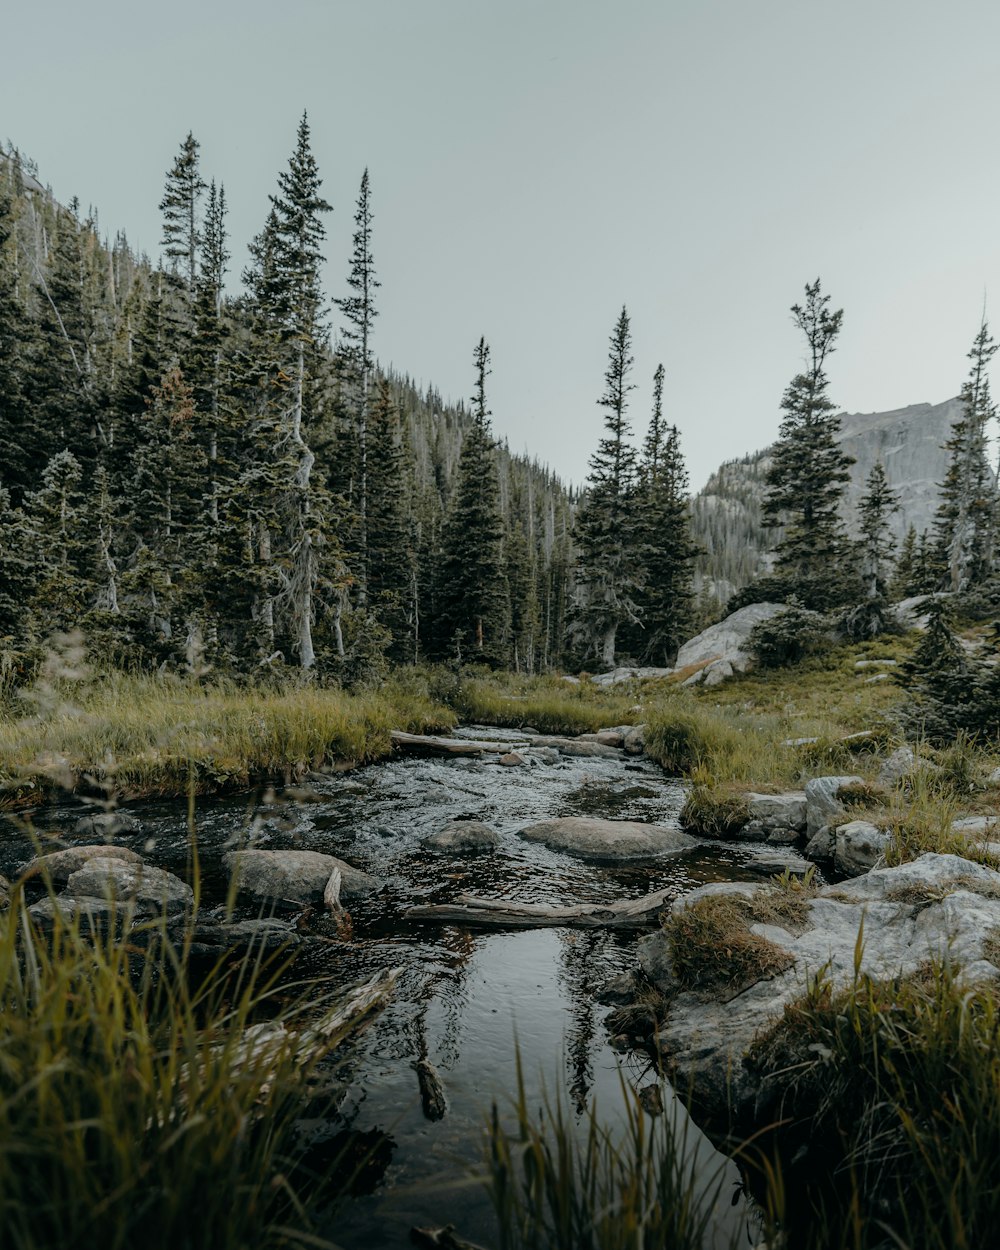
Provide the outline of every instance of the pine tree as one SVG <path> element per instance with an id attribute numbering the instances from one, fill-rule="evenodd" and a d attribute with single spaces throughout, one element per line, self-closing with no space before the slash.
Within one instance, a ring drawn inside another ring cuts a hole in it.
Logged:
<path id="1" fill-rule="evenodd" d="M 32 428 L 31 411 L 26 393 L 27 357 L 31 349 L 33 326 L 17 293 L 17 270 L 14 207 L 12 197 L 0 186 L 0 480 L 11 493 L 6 506 L 19 503 L 34 482 L 39 469 L 37 439 Z"/>
<path id="2" fill-rule="evenodd" d="M 163 216 L 162 244 L 165 255 L 171 263 L 170 272 L 179 277 L 188 298 L 193 298 L 196 289 L 198 256 L 201 240 L 199 205 L 206 186 L 200 174 L 200 145 L 190 131 L 181 145 L 180 151 L 167 175 L 163 197 L 159 206 Z"/>
<path id="3" fill-rule="evenodd" d="M 858 507 L 862 574 L 865 597 L 872 601 L 886 599 L 888 591 L 886 571 L 896 545 L 890 526 L 890 517 L 899 510 L 899 495 L 890 486 L 881 461 L 876 461 L 868 476 L 865 494 Z"/>
<path id="4" fill-rule="evenodd" d="M 27 496 L 24 508 L 33 562 L 37 570 L 34 588 L 34 606 L 39 615 L 44 615 L 47 633 L 76 627 L 86 606 L 87 531 L 82 467 L 71 451 L 63 450 L 52 457 L 44 469 L 40 488 Z"/>
<path id="5" fill-rule="evenodd" d="M 911 524 L 907 530 L 899 550 L 890 586 L 890 594 L 893 599 L 900 600 L 919 592 L 912 589 L 914 581 L 917 556 L 917 535 L 915 525 Z"/>
<path id="6" fill-rule="evenodd" d="M 637 528 L 643 580 L 638 597 L 642 624 L 641 646 L 646 659 L 664 664 L 672 663 L 679 647 L 690 634 L 693 617 L 693 575 L 696 547 L 691 536 L 688 496 L 689 485 L 676 426 L 668 426 L 663 422 L 662 403 L 664 371 L 661 363 L 654 374 L 653 410 L 640 464 L 637 503 Z"/>
<path id="7" fill-rule="evenodd" d="M 790 590 L 807 606 L 819 608 L 830 606 L 844 596 L 841 574 L 847 549 L 839 508 L 852 459 L 841 451 L 836 439 L 841 426 L 827 392 L 826 359 L 831 355 L 842 324 L 842 309 L 832 313 L 828 308 L 829 296 L 822 295 L 819 280 L 805 286 L 805 304 L 791 307 L 796 324 L 805 336 L 808 350 L 806 369 L 794 378 L 782 398 L 783 419 L 768 475 L 763 511 L 770 526 L 784 525 L 786 533 L 777 548 L 776 572 L 787 579 Z"/>
<path id="8" fill-rule="evenodd" d="M 10 492 L 0 486 L 0 651 L 6 650 L 8 645 L 23 646 L 32 632 L 33 624 L 31 606 L 40 572 L 37 562 L 37 544 L 22 510 L 14 506 Z"/>
<path id="9" fill-rule="evenodd" d="M 346 324 L 342 332 L 343 354 L 350 392 L 357 475 L 358 558 L 357 563 L 357 590 L 359 606 L 364 607 L 368 596 L 369 566 L 368 536 L 369 482 L 368 412 L 371 378 L 374 362 L 371 347 L 373 323 L 376 316 L 375 293 L 380 284 L 376 277 L 371 249 L 372 221 L 369 174 L 366 167 L 362 177 L 354 220 L 355 228 L 348 285 L 353 294 L 335 301 L 345 316 Z"/>
<path id="10" fill-rule="evenodd" d="M 991 398 L 987 368 L 998 346 L 992 339 L 985 318 L 968 355 L 973 364 L 961 392 L 962 415 L 952 428 L 952 434 L 945 446 L 949 453 L 949 468 L 941 490 L 941 499 L 934 526 L 937 561 L 942 571 L 942 587 L 956 592 L 985 581 L 993 569 L 998 500 L 995 481 L 989 467 L 987 452 L 990 424 L 997 416 L 996 406 Z"/>
<path id="11" fill-rule="evenodd" d="M 625 623 L 639 620 L 635 595 L 640 581 L 636 550 L 635 480 L 636 461 L 627 414 L 628 393 L 635 388 L 629 379 L 633 363 L 629 317 L 624 305 L 610 338 L 609 362 L 605 375 L 605 390 L 598 403 L 605 411 L 605 434 L 591 460 L 585 502 L 577 518 L 576 541 L 578 554 L 576 572 L 580 596 L 577 613 L 586 655 L 594 654 L 607 669 L 614 666 L 618 629 Z"/>
<path id="12" fill-rule="evenodd" d="M 504 638 L 508 622 L 508 604 L 503 555 L 503 526 L 494 442 L 490 430 L 490 413 L 486 403 L 485 381 L 489 373 L 490 349 L 482 336 L 474 352 L 476 383 L 472 403 L 472 425 L 465 438 L 459 462 L 454 496 L 445 527 L 440 560 L 440 577 L 437 597 L 439 653 L 446 654 L 456 649 L 463 656 L 496 664 L 504 662 Z"/>
<path id="13" fill-rule="evenodd" d="M 395 659 L 412 658 L 414 624 L 412 602 L 414 567 L 413 535 L 409 512 L 410 495 L 409 468 L 397 411 L 387 379 L 379 378 L 368 429 L 371 456 L 368 495 L 368 544 L 370 601 L 378 620 L 391 631 L 393 642 L 391 653 Z"/>

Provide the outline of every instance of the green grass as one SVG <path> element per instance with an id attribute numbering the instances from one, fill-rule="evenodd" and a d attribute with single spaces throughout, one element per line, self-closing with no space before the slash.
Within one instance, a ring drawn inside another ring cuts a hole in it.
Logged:
<path id="1" fill-rule="evenodd" d="M 323 1060 L 345 1031 L 318 1038 L 308 1030 L 333 1001 L 328 988 L 279 989 L 284 967 L 249 954 L 237 965 L 218 966 L 193 986 L 186 975 L 185 956 L 155 924 L 129 933 L 82 934 L 78 927 L 57 921 L 51 934 L 35 930 L 16 886 L 10 909 L 0 913 L 0 1239 L 8 1250 L 45 1250 L 81 1246 L 159 1250 L 252 1250 L 324 1244 L 315 1238 L 314 1213 L 339 1197 L 328 1166 L 314 1171 L 296 1122 L 305 1114 L 332 1116 L 336 1092 L 323 1070 Z M 285 1027 L 266 1044 L 250 1045 L 248 1028 L 265 1020 Z"/>
<path id="2" fill-rule="evenodd" d="M 714 1176 L 698 1177 L 699 1164 L 685 1129 L 677 1129 L 670 1114 L 651 1119 L 642 1112 L 636 1097 L 622 1079 L 623 1126 L 616 1132 L 602 1125 L 596 1108 L 591 1106 L 578 1125 L 562 1099 L 546 1099 L 538 1112 L 528 1107 L 521 1072 L 515 1107 L 516 1127 L 508 1131 L 495 1104 L 486 1143 L 487 1185 L 500 1227 L 499 1250 L 675 1250 L 703 1250 L 713 1207 L 722 1186 L 721 1167 Z"/>
<path id="3" fill-rule="evenodd" d="M 516 728 L 528 726 L 550 734 L 578 734 L 616 725 L 635 723 L 642 718 L 642 711 L 637 706 L 637 691 L 630 686 L 601 689 L 585 679 L 576 686 L 557 677 L 533 677 L 486 673 L 479 675 L 464 676 L 456 685 L 451 703 L 464 721 Z"/>
<path id="4" fill-rule="evenodd" d="M 750 931 L 754 923 L 769 923 L 795 927 L 805 915 L 804 900 L 773 885 L 770 890 L 762 889 L 760 901 L 735 895 L 722 895 L 698 899 L 690 905 L 677 909 L 665 919 L 663 927 L 670 943 L 671 963 L 675 976 L 682 987 L 714 995 L 721 993 L 736 994 L 757 982 L 785 971 L 793 965 L 794 958 L 779 945 Z"/>
<path id="5" fill-rule="evenodd" d="M 0 715 L 0 780 L 13 796 L 24 797 L 26 782 L 72 789 L 87 775 L 122 795 L 184 795 L 192 784 L 198 792 L 247 786 L 259 780 L 294 780 L 309 770 L 338 762 L 364 762 L 390 753 L 390 730 L 437 731 L 453 727 L 456 713 L 432 699 L 426 683 L 406 671 L 377 692 L 353 693 L 311 685 L 274 690 L 240 688 L 222 683 L 206 684 L 169 677 L 112 676 L 61 681 L 32 692 L 33 700 Z"/>

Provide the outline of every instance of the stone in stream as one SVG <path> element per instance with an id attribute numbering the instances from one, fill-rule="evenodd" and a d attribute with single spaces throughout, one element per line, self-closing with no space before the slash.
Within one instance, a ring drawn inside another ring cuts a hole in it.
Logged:
<path id="1" fill-rule="evenodd" d="M 60 895 L 45 897 L 29 907 L 28 912 L 36 923 L 45 929 L 52 928 L 57 915 L 65 925 L 78 925 L 81 931 L 88 929 L 92 931 L 105 929 L 111 920 L 136 920 L 136 909 L 132 904 L 91 897 L 76 898 Z"/>
<path id="2" fill-rule="evenodd" d="M 249 950 L 271 953 L 277 950 L 298 947 L 302 942 L 300 935 L 290 923 L 276 918 L 265 917 L 239 921 L 219 922 L 208 922 L 196 924 L 190 934 L 190 950 L 195 955 L 215 957 L 227 952 L 243 953 Z M 182 932 L 178 937 L 183 939 L 186 935 Z"/>
<path id="3" fill-rule="evenodd" d="M 893 842 L 891 834 L 864 820 L 855 820 L 839 826 L 835 829 L 835 841 L 834 862 L 836 868 L 847 876 L 852 877 L 865 873 L 884 861 L 885 854 Z"/>
<path id="4" fill-rule="evenodd" d="M 117 811 L 111 811 L 91 814 L 78 820 L 74 827 L 74 833 L 89 836 L 96 836 L 108 839 L 124 834 L 133 835 L 142 833 L 142 826 L 139 820 L 129 812 Z"/>
<path id="5" fill-rule="evenodd" d="M 422 839 L 421 844 L 424 848 L 434 851 L 463 853 L 487 851 L 496 847 L 500 840 L 498 833 L 482 822 L 457 820 L 451 822 L 438 832 Z"/>
<path id="6" fill-rule="evenodd" d="M 99 858 L 91 860 L 69 876 L 66 884 L 65 897 L 77 899 L 96 899 L 118 904 L 131 904 L 139 914 L 169 913 L 189 909 L 193 904 L 192 888 L 173 874 L 147 864 L 117 859 Z"/>
<path id="7" fill-rule="evenodd" d="M 536 823 L 519 831 L 519 835 L 529 841 L 541 843 L 553 849 L 561 850 L 586 858 L 623 859 L 680 853 L 698 844 L 698 840 L 678 830 L 632 821 L 614 821 L 585 817 L 563 817 Z"/>
<path id="8" fill-rule="evenodd" d="M 379 885 L 376 878 L 330 855 L 309 850 L 264 850 L 248 849 L 228 853 L 224 858 L 224 863 L 239 893 L 265 900 L 317 901 L 321 899 L 334 866 L 342 872 L 342 893 L 344 897 L 358 897 L 374 891 Z"/>
<path id="9" fill-rule="evenodd" d="M 1000 873 L 957 856 L 929 853 L 899 867 L 876 869 L 856 879 L 824 887 L 807 904 L 806 924 L 797 934 L 773 925 L 750 924 L 750 932 L 779 945 L 794 961 L 788 970 L 762 979 L 736 995 L 724 988 L 717 994 L 689 990 L 679 985 L 670 961 L 667 934 L 657 933 L 640 942 L 639 961 L 647 977 L 667 996 L 668 1004 L 655 1041 L 675 1087 L 709 1115 L 745 1117 L 766 1123 L 779 1088 L 764 1088 L 744 1059 L 753 1040 L 783 1017 L 786 1006 L 803 996 L 809 979 L 822 970 L 835 989 L 846 989 L 854 982 L 859 933 L 864 922 L 861 971 L 877 979 L 919 975 L 931 959 L 945 959 L 964 983 L 1000 980 L 996 950 L 988 938 L 1000 924 Z M 674 911 L 709 892 L 702 888 L 674 902 Z"/>
<path id="10" fill-rule="evenodd" d="M 61 884 L 67 881 L 69 877 L 94 859 L 112 859 L 133 863 L 142 863 L 141 858 L 136 852 L 125 847 L 102 843 L 69 848 L 37 856 L 28 862 L 22 870 L 24 876 L 47 875 L 54 883 Z"/>
<path id="11" fill-rule="evenodd" d="M 626 753 L 630 755 L 640 755 L 644 753 L 645 747 L 645 724 L 639 724 L 630 727 L 624 735 L 623 746 Z"/>
<path id="12" fill-rule="evenodd" d="M 524 756 L 517 752 L 512 751 L 502 755 L 499 758 L 499 764 L 508 767 L 526 766 L 528 762 Z"/>
<path id="13" fill-rule="evenodd" d="M 597 742 L 569 740 L 559 748 L 561 754 L 571 757 L 598 758 L 605 758 L 616 759 L 620 758 L 620 750 Z"/>

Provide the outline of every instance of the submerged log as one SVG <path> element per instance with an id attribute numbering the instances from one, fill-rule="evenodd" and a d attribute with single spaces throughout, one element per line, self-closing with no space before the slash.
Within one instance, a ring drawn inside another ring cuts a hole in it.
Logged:
<path id="1" fill-rule="evenodd" d="M 436 1121 L 442 1119 L 446 1113 L 447 1105 L 443 1084 L 435 1067 L 425 1057 L 411 1064 L 417 1074 L 423 1111 L 427 1120 Z"/>
<path id="2" fill-rule="evenodd" d="M 393 730 L 390 736 L 395 749 L 417 752 L 476 757 L 483 754 L 505 754 L 511 751 L 514 746 L 510 743 L 464 740 L 428 735 L 419 735 Z"/>
<path id="3" fill-rule="evenodd" d="M 671 902 L 675 892 L 672 887 L 629 900 L 610 904 L 582 904 L 563 906 L 527 903 L 462 894 L 451 903 L 412 906 L 403 914 L 406 919 L 439 923 L 458 923 L 472 926 L 521 928 L 559 926 L 591 928 L 642 928 L 655 925 L 659 915 Z"/>
<path id="4" fill-rule="evenodd" d="M 342 915 L 344 910 L 340 900 L 340 896 L 343 880 L 342 874 L 339 868 L 334 867 L 324 889 L 323 902 L 325 910 L 335 916 Z"/>

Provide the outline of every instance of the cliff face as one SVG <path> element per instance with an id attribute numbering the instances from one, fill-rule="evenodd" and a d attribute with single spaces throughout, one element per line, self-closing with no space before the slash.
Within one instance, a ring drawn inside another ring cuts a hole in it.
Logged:
<path id="1" fill-rule="evenodd" d="M 943 480 L 948 464 L 944 444 L 961 412 L 958 399 L 950 399 L 938 405 L 918 404 L 881 413 L 841 414 L 841 446 L 855 459 L 845 500 L 845 517 L 850 531 L 855 529 L 857 504 L 872 466 L 881 459 L 890 483 L 900 496 L 900 510 L 893 519 L 893 530 L 900 539 L 912 523 L 918 533 L 931 525 L 938 502 L 938 484 Z M 770 448 L 722 465 L 692 501 L 694 536 L 705 551 L 698 565 L 697 582 L 721 602 L 769 567 L 768 553 L 777 536 L 762 525 L 761 505 L 770 458 Z"/>

